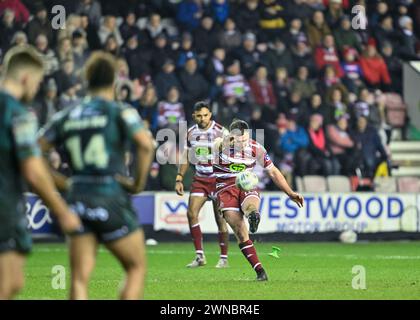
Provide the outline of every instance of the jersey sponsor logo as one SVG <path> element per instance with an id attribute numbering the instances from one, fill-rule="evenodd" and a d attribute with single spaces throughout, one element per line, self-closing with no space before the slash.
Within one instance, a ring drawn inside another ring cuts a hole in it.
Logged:
<path id="1" fill-rule="evenodd" d="M 230 170 L 236 172 L 241 172 L 245 170 L 246 169 L 246 165 L 244 164 L 237 164 L 233 163 L 235 164 L 231 164 L 229 167 Z"/>
<path id="2" fill-rule="evenodd" d="M 44 205 L 41 199 L 35 199 L 35 201 L 28 200 L 26 204 L 26 216 L 28 220 L 28 227 L 34 231 L 41 230 L 44 226 L 53 224 L 51 218 L 49 209 Z"/>
<path id="3" fill-rule="evenodd" d="M 94 208 L 87 208 L 84 204 L 80 202 L 76 202 L 76 203 L 70 206 L 70 207 L 73 211 L 77 212 L 80 217 L 87 220 L 92 221 L 100 221 L 104 222 L 108 220 L 109 219 L 109 215 L 108 211 L 104 208 L 100 207 Z"/>
<path id="4" fill-rule="evenodd" d="M 206 156 L 210 155 L 211 152 L 208 147 L 197 147 L 196 149 L 195 147 L 195 152 L 196 156 Z"/>

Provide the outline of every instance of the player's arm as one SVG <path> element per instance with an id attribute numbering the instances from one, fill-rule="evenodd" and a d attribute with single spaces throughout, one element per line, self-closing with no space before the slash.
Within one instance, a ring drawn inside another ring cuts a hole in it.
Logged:
<path id="1" fill-rule="evenodd" d="M 73 214 L 63 200 L 58 194 L 54 187 L 54 183 L 42 157 L 32 156 L 21 161 L 21 171 L 25 179 L 33 189 L 35 192 L 43 201 L 56 217 L 64 233 L 71 233 L 77 231 L 81 225 L 79 217 L 75 214 Z"/>
<path id="2" fill-rule="evenodd" d="M 269 176 L 278 188 L 285 192 L 289 197 L 292 200 L 300 207 L 303 207 L 303 203 L 304 201 L 303 196 L 298 193 L 293 191 L 287 182 L 285 178 L 278 168 L 276 166 L 272 165 L 266 171 Z"/>
<path id="3" fill-rule="evenodd" d="M 303 203 L 304 201 L 303 196 L 298 193 L 293 191 L 287 182 L 285 178 L 278 168 L 273 164 L 265 148 L 262 147 L 257 149 L 257 160 L 260 164 L 265 170 L 271 179 L 279 189 L 285 192 L 289 197 L 293 201 L 300 207 L 303 207 Z"/>
<path id="4" fill-rule="evenodd" d="M 66 191 L 69 189 L 71 181 L 70 179 L 56 170 L 44 159 L 44 161 L 49 168 L 49 170 L 53 179 L 55 185 L 59 191 Z M 54 150 L 54 146 L 50 143 L 44 137 L 40 137 L 38 140 L 38 144 L 40 145 L 42 153 L 45 155 L 50 153 L 50 152 Z"/>
<path id="5" fill-rule="evenodd" d="M 184 190 L 183 179 L 186 173 L 189 168 L 189 162 L 188 155 L 189 149 L 185 148 L 181 155 L 180 163 L 178 167 L 178 170 L 175 182 L 175 190 L 177 194 L 181 196 L 184 194 Z"/>
<path id="6" fill-rule="evenodd" d="M 137 194 L 143 191 L 145 188 L 149 174 L 149 172 L 154 156 L 155 147 L 154 140 L 149 130 L 142 129 L 144 130 L 139 130 L 134 134 L 132 138 L 136 148 L 136 171 L 135 169 L 136 175 L 134 179 L 116 174 L 116 179 L 122 186 L 125 190 L 133 194 Z"/>
<path id="7" fill-rule="evenodd" d="M 120 122 L 124 135 L 133 143 L 136 149 L 135 178 L 127 177 L 119 174 L 115 174 L 115 178 L 127 192 L 134 194 L 139 193 L 144 190 L 149 175 L 149 171 L 154 157 L 155 145 L 155 141 L 150 131 L 146 129 L 142 120 L 137 111 L 132 106 L 122 106 L 119 110 L 118 118 Z"/>

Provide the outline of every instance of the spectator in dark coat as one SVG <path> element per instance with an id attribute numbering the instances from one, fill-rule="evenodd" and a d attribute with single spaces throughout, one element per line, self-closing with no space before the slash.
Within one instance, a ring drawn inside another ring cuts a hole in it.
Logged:
<path id="1" fill-rule="evenodd" d="M 287 48 L 285 44 L 281 38 L 276 38 L 272 45 L 268 46 L 270 47 L 261 57 L 261 62 L 266 65 L 269 71 L 270 76 L 274 77 L 277 69 L 283 67 L 287 69 L 288 74 L 293 75 L 295 70 L 295 66 L 291 52 Z"/>
<path id="2" fill-rule="evenodd" d="M 360 53 L 361 49 L 361 44 L 356 32 L 352 28 L 351 24 L 350 17 L 345 14 L 341 19 L 340 26 L 333 31 L 333 35 L 335 40 L 336 48 L 341 52 L 347 47 L 351 47 L 357 49 Z"/>
<path id="3" fill-rule="evenodd" d="M 223 91 L 223 86 L 225 69 L 224 62 L 225 62 L 226 52 L 224 48 L 214 48 L 212 55 L 208 60 L 206 64 L 205 74 L 206 78 L 211 85 L 210 92 L 210 99 L 215 100 L 218 98 Z"/>
<path id="4" fill-rule="evenodd" d="M 305 33 L 302 29 L 302 22 L 301 20 L 297 18 L 293 18 L 290 23 L 290 26 L 282 38 L 284 39 L 284 43 L 291 44 L 289 45 L 294 45 L 299 41 L 303 41 L 307 43 L 308 39 Z"/>
<path id="5" fill-rule="evenodd" d="M 14 12 L 10 9 L 6 9 L 3 13 L 0 24 L 0 48 L 4 54 L 11 46 L 12 40 L 15 33 L 21 30 L 21 26 L 16 23 L 15 20 Z"/>
<path id="6" fill-rule="evenodd" d="M 205 59 L 213 50 L 218 44 L 218 33 L 217 28 L 214 24 L 213 18 L 209 15 L 204 15 L 198 28 L 194 30 L 193 34 L 194 42 L 194 46 L 197 52 L 201 59 Z"/>
<path id="7" fill-rule="evenodd" d="M 246 78 L 249 79 L 254 74 L 257 65 L 260 61 L 260 54 L 256 48 L 256 42 L 257 40 L 255 34 L 249 32 L 244 35 L 243 43 L 241 47 L 235 52 L 235 55 L 239 60 L 241 64 L 241 69 Z"/>
<path id="8" fill-rule="evenodd" d="M 44 34 L 47 38 L 49 44 L 53 44 L 53 33 L 50 20 L 49 21 L 46 7 L 41 3 L 37 5 L 34 18 L 28 23 L 27 27 L 27 31 L 28 39 L 31 44 L 35 44 L 36 39 L 39 34 Z"/>
<path id="9" fill-rule="evenodd" d="M 420 54 L 417 48 L 419 42 L 415 35 L 413 31 L 413 22 L 411 18 L 407 16 L 399 18 L 399 24 L 402 30 L 399 39 L 400 39 L 399 50 L 399 55 L 401 59 L 406 60 L 420 60 Z"/>
<path id="10" fill-rule="evenodd" d="M 292 46 L 292 54 L 294 69 L 292 73 L 290 73 L 291 75 L 296 73 L 299 66 L 305 66 L 308 68 L 310 77 L 314 77 L 316 74 L 316 67 L 314 59 L 309 47 L 308 46 L 306 42 L 302 41 L 297 41 L 299 42 L 295 45 L 297 46 Z"/>
<path id="11" fill-rule="evenodd" d="M 286 114 L 288 111 L 288 106 L 289 96 L 291 89 L 292 81 L 288 75 L 287 69 L 283 67 L 276 69 L 274 88 L 277 100 L 277 108 L 279 112 Z"/>
<path id="12" fill-rule="evenodd" d="M 382 54 L 386 65 L 387 65 L 391 80 L 391 85 L 390 90 L 393 92 L 397 92 L 402 94 L 402 85 L 403 81 L 402 76 L 402 61 L 395 55 L 391 42 L 384 42 L 382 45 Z"/>
<path id="13" fill-rule="evenodd" d="M 259 25 L 260 21 L 259 0 L 247 0 L 241 4 L 235 12 L 234 18 L 239 29 L 243 33 L 250 31 L 257 34 L 260 29 Z"/>
<path id="14" fill-rule="evenodd" d="M 59 110 L 59 105 L 57 93 L 57 86 L 55 80 L 52 78 L 50 78 L 42 91 L 42 96 L 34 102 L 34 108 L 37 115 L 40 127 L 44 126 Z"/>
<path id="15" fill-rule="evenodd" d="M 175 52 L 171 48 L 167 40 L 167 36 L 163 33 L 155 37 L 151 55 L 151 66 L 154 74 L 158 73 L 161 69 L 163 63 L 169 59 L 175 59 Z"/>
<path id="16" fill-rule="evenodd" d="M 137 34 L 140 38 L 142 35 L 142 33 L 136 23 L 137 18 L 136 17 L 135 12 L 130 10 L 126 15 L 124 19 L 124 22 L 119 26 L 120 33 L 124 41 L 127 41 L 128 38 L 135 34 Z M 145 41 L 145 39 L 143 40 L 141 41 Z"/>
<path id="17" fill-rule="evenodd" d="M 242 36 L 241 33 L 236 27 L 235 21 L 231 18 L 228 18 L 225 23 L 224 25 L 224 29 L 223 30 L 219 32 L 218 38 L 218 42 L 221 47 L 225 48 L 227 52 L 229 52 L 237 48 L 241 45 L 242 40 Z"/>
<path id="18" fill-rule="evenodd" d="M 327 107 L 323 102 L 321 95 L 318 93 L 314 93 L 311 98 L 309 102 L 302 113 L 301 112 L 301 116 L 299 120 L 300 124 L 306 128 L 309 126 L 309 122 L 310 118 L 313 114 L 319 114 L 322 116 L 324 124 L 330 123 L 330 113 Z"/>
<path id="19" fill-rule="evenodd" d="M 157 74 L 154 79 L 154 82 L 159 100 L 165 99 L 170 88 L 177 87 L 181 91 L 181 86 L 176 74 L 175 73 L 175 65 L 172 59 L 167 59 L 162 66 L 162 71 Z"/>
<path id="20" fill-rule="evenodd" d="M 192 108 L 195 102 L 199 100 L 203 100 L 208 98 L 209 92 L 209 85 L 202 74 L 198 71 L 198 67 L 197 62 L 195 58 L 191 57 L 187 61 L 183 70 L 179 73 L 179 78 L 183 91 L 183 99 L 187 121 L 191 121 Z"/>
<path id="21" fill-rule="evenodd" d="M 128 38 L 124 51 L 124 56 L 128 64 L 130 72 L 130 79 L 137 79 L 151 74 L 150 62 L 151 62 L 151 51 L 144 47 L 139 45 L 138 34 L 134 34 Z"/>
<path id="22" fill-rule="evenodd" d="M 157 107 L 158 103 L 158 99 L 156 95 L 156 91 L 154 86 L 150 83 L 148 83 L 141 97 L 136 101 L 132 102 L 132 104 L 136 109 L 139 113 L 142 118 L 147 124 L 154 135 L 158 128 L 158 111 Z"/>
<path id="23" fill-rule="evenodd" d="M 391 15 L 386 15 L 380 19 L 380 23 L 373 29 L 373 33 L 376 40 L 377 40 L 378 45 L 379 49 L 383 47 L 384 42 L 390 42 L 395 45 L 397 49 L 398 47 L 398 33 L 394 28 L 393 23 L 393 19 Z"/>
<path id="24" fill-rule="evenodd" d="M 352 133 L 352 138 L 355 143 L 356 149 L 361 158 L 362 172 L 364 176 L 368 177 L 373 178 L 377 167 L 380 162 L 387 160 L 387 155 L 380 138 L 375 128 L 369 126 L 367 118 L 362 116 L 358 118 L 357 125 L 357 129 Z"/>
<path id="25" fill-rule="evenodd" d="M 81 18 L 81 26 L 85 33 L 86 33 L 86 37 L 88 44 L 90 50 L 98 50 L 102 48 L 101 43 L 98 35 L 97 30 L 94 25 L 90 24 L 89 20 L 87 15 L 82 15 Z"/>
<path id="26" fill-rule="evenodd" d="M 292 17 L 302 20 L 300 21 L 305 21 L 310 19 L 313 13 L 313 9 L 308 5 L 307 1 L 299 0 L 288 0 L 290 1 L 285 1 L 286 10 L 288 17 Z"/>

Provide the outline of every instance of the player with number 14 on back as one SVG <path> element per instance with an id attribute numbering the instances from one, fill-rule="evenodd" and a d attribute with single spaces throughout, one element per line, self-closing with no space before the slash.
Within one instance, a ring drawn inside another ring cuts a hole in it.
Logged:
<path id="1" fill-rule="evenodd" d="M 121 293 L 121 299 L 139 299 L 143 293 L 145 270 L 145 258 L 144 235 L 139 226 L 136 213 L 132 207 L 130 193 L 136 194 L 143 190 L 154 154 L 154 142 L 150 133 L 144 126 L 136 110 L 129 106 L 114 102 L 114 86 L 116 70 L 116 60 L 109 54 L 98 52 L 91 55 L 85 66 L 85 73 L 89 94 L 80 105 L 60 112 L 40 132 L 40 143 L 44 152 L 48 152 L 55 147 L 62 147 L 70 162 L 72 172 L 71 183 L 54 171 L 54 175 L 57 186 L 64 190 L 68 202 L 81 218 L 84 229 L 70 238 L 70 259 L 72 271 L 70 298 L 75 299 L 88 299 L 88 280 L 94 267 L 99 242 L 103 243 L 121 263 L 127 275 Z M 131 142 L 136 148 L 136 176 L 133 180 L 124 176 L 125 169 L 124 156 Z"/>

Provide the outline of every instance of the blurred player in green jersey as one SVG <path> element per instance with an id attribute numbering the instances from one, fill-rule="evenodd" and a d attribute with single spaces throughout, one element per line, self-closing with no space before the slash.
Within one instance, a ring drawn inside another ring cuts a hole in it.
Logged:
<path id="1" fill-rule="evenodd" d="M 31 251 L 32 242 L 25 211 L 26 207 L 23 193 L 25 189 L 24 182 L 27 182 L 55 214 L 63 231 L 68 233 L 78 230 L 81 226 L 79 217 L 71 212 L 62 199 L 58 196 L 52 179 L 44 163 L 36 140 L 37 126 L 37 119 L 24 105 L 33 99 L 43 78 L 43 64 L 33 47 L 15 47 L 9 50 L 5 57 L 3 65 L 3 77 L 0 90 L 0 299 L 11 299 L 20 291 L 24 284 L 24 271 L 25 255 Z"/>
<path id="2" fill-rule="evenodd" d="M 134 108 L 114 101 L 114 86 L 116 70 L 116 61 L 111 55 L 101 52 L 95 52 L 88 60 L 85 67 L 85 75 L 89 94 L 80 105 L 60 112 L 40 131 L 40 143 L 45 153 L 56 147 L 62 147 L 67 156 L 72 173 L 70 180 L 54 172 L 57 186 L 65 190 L 66 199 L 82 220 L 83 228 L 78 234 L 71 237 L 70 244 L 70 257 L 72 272 L 70 299 L 88 299 L 88 281 L 95 264 L 98 243 L 103 243 L 121 263 L 126 273 L 126 278 L 120 295 L 120 299 L 137 299 L 142 297 L 146 267 L 146 262 L 143 231 L 140 227 L 136 213 L 132 207 L 130 193 L 135 194 L 143 191 L 154 154 L 154 142 L 150 133 L 144 126 L 140 117 Z M 132 179 L 124 176 L 125 168 L 125 153 L 130 143 L 134 143 L 136 151 L 136 177 Z"/>

